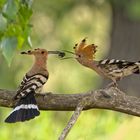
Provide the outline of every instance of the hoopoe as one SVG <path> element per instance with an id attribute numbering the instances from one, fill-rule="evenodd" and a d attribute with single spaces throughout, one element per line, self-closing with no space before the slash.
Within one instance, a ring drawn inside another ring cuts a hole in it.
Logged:
<path id="1" fill-rule="evenodd" d="M 108 78 L 112 80 L 113 82 L 109 85 L 117 85 L 117 81 L 121 80 L 123 77 L 128 76 L 132 74 L 139 74 L 140 72 L 140 61 L 136 62 L 131 62 L 124 60 L 107 59 L 98 61 L 94 60 L 95 58 L 95 54 L 97 50 L 96 51 L 97 46 L 93 44 L 87 45 L 86 44 L 86 38 L 79 43 L 80 44 L 75 44 L 75 46 L 74 48 L 77 61 L 84 66 L 85 66 L 97 72 L 100 76 Z M 68 52 L 70 51 L 65 51 Z"/>
<path id="2" fill-rule="evenodd" d="M 63 57 L 65 54 L 63 52 L 55 51 L 48 51 L 44 49 L 38 49 L 40 48 L 30 51 L 32 50 L 30 50 L 26 52 L 21 52 L 21 54 L 32 55 L 34 55 L 35 59 L 35 61 L 31 69 L 27 72 L 22 81 L 17 91 L 17 93 L 14 97 L 13 99 L 15 100 L 19 99 L 19 100 L 15 107 L 8 117 L 6 118 L 5 122 L 9 123 L 22 122 L 35 118 L 37 115 L 38 117 L 40 113 L 38 108 L 37 103 L 34 96 L 35 93 L 40 91 L 40 90 L 47 81 L 49 76 L 49 73 L 46 66 L 47 61 L 49 53 L 50 54 L 57 54 L 61 57 Z"/>

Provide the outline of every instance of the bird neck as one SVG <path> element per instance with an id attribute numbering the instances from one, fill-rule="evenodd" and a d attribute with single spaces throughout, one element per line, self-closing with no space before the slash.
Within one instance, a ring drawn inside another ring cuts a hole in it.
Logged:
<path id="1" fill-rule="evenodd" d="M 35 61 L 33 66 L 35 67 L 42 68 L 46 68 L 47 62 L 47 58 L 45 57 L 35 57 Z"/>
<path id="2" fill-rule="evenodd" d="M 99 68 L 98 65 L 98 61 L 93 60 L 91 59 L 92 60 L 84 59 L 78 59 L 78 62 L 84 66 L 85 66 L 95 71 L 99 74 L 103 74 L 102 73 Z"/>
<path id="3" fill-rule="evenodd" d="M 35 57 L 35 61 L 31 69 L 28 74 L 30 75 L 34 74 L 41 73 L 45 75 L 48 75 L 47 66 L 46 67 L 47 63 L 47 59 L 42 57 L 37 57 L 39 58 Z"/>

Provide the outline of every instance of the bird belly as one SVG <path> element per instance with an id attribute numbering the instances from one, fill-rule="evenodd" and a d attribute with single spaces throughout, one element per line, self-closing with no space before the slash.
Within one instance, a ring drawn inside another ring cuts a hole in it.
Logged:
<path id="1" fill-rule="evenodd" d="M 103 71 L 105 77 L 106 77 L 114 81 L 120 80 L 123 76 L 123 74 L 122 70 L 118 69 L 114 70 L 108 71 Z"/>

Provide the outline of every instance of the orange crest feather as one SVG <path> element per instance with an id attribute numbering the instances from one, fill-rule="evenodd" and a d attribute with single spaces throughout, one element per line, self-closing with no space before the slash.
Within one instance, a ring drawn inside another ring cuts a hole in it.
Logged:
<path id="1" fill-rule="evenodd" d="M 97 50 L 97 48 L 96 50 L 97 46 L 93 44 L 87 45 L 86 44 L 86 38 L 82 40 L 76 48 L 75 51 L 76 54 L 81 55 L 86 58 L 89 59 L 94 59 L 95 58 L 95 54 Z"/>

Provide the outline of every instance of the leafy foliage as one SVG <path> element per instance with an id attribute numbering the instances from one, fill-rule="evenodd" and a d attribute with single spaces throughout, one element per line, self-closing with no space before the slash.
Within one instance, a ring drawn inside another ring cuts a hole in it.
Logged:
<path id="1" fill-rule="evenodd" d="M 30 35 L 32 26 L 29 22 L 32 15 L 32 0 L 6 0 L 8 1 L 0 0 L 2 1 L 0 5 L 0 44 L 3 54 L 6 59 L 8 63 L 8 65 L 10 65 L 16 49 L 21 49 L 24 45 L 30 47 L 32 46 L 30 39 Z"/>

